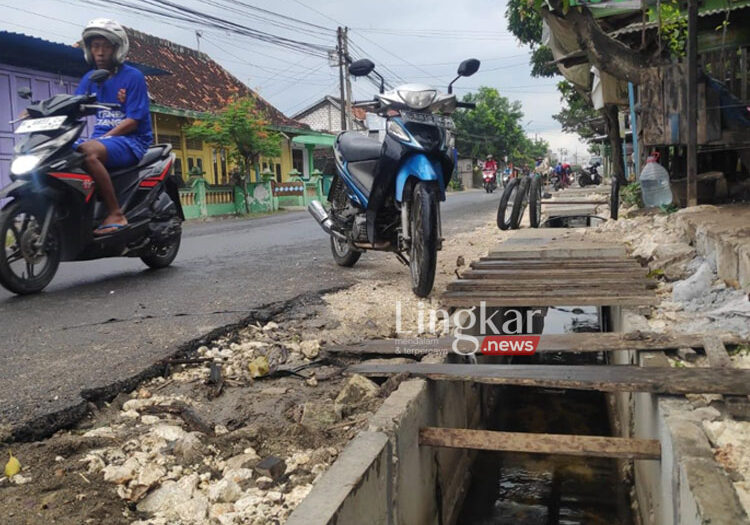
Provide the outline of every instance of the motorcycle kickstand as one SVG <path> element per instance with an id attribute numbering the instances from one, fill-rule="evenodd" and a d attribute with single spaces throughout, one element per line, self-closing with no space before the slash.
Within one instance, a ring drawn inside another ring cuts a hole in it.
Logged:
<path id="1" fill-rule="evenodd" d="M 403 254 L 399 252 L 395 252 L 395 254 L 397 258 L 400 262 L 406 266 L 410 266 L 408 265 L 410 264 L 408 260 Z"/>

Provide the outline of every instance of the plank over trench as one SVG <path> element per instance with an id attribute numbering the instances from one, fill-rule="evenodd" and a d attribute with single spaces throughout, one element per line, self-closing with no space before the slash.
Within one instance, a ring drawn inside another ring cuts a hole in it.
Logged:
<path id="1" fill-rule="evenodd" d="M 512 278 L 500 279 L 472 279 L 462 278 L 449 283 L 447 290 L 452 291 L 479 291 L 483 290 L 490 291 L 504 291 L 508 292 L 517 291 L 522 292 L 560 290 L 575 290 L 578 294 L 583 290 L 590 294 L 591 290 L 616 291 L 628 292 L 635 290 L 643 291 L 657 288 L 657 284 L 654 280 L 642 279 L 614 279 L 602 278 L 596 279 L 592 278 L 586 279 L 563 279 L 553 284 L 549 280 L 519 281 Z"/>
<path id="2" fill-rule="evenodd" d="M 652 351 L 675 350 L 681 348 L 704 348 L 704 334 L 699 333 L 675 334 L 671 335 L 649 332 L 615 333 L 598 333 L 577 333 L 541 335 L 537 348 L 536 353 L 558 353 L 632 351 Z M 336 353 L 387 355 L 402 355 L 406 353 L 420 355 L 451 349 L 454 340 L 451 336 L 431 339 L 422 338 L 413 340 L 403 339 L 383 339 L 368 341 L 364 343 L 351 345 L 328 347 L 326 351 Z M 729 345 L 750 344 L 750 340 L 731 334 L 715 336 L 717 340 Z M 467 352 L 473 350 L 473 345 L 466 341 L 458 341 L 458 351 Z"/>
<path id="3" fill-rule="evenodd" d="M 606 392 L 645 392 L 667 394 L 708 393 L 743 395 L 750 395 L 750 370 L 741 369 L 689 368 L 644 368 L 622 365 L 599 365 L 595 366 L 577 365 L 550 365 L 434 364 L 417 363 L 413 364 L 359 364 L 347 368 L 347 373 L 381 377 L 404 373 L 433 380 L 462 381 L 499 385 L 507 385 L 601 391 Z"/>
<path id="4" fill-rule="evenodd" d="M 636 459 L 661 459 L 661 446 L 658 440 L 653 440 L 598 436 L 513 432 L 433 427 L 420 428 L 419 441 L 420 446 L 431 446 L 466 449 L 547 454 L 556 454 L 576 456 Z"/>
<path id="5" fill-rule="evenodd" d="M 624 293 L 618 290 L 611 290 L 606 293 L 595 290 L 588 291 L 584 289 L 567 295 L 564 290 L 556 290 L 550 289 L 546 293 L 541 291 L 537 294 L 529 295 L 523 295 L 515 292 L 503 293 L 488 291 L 483 292 L 449 291 L 443 294 L 441 298 L 441 305 L 448 307 L 471 307 L 483 303 L 488 307 L 533 307 L 568 306 L 643 306 L 660 304 L 655 294 L 648 294 L 646 290 L 641 293 Z"/>

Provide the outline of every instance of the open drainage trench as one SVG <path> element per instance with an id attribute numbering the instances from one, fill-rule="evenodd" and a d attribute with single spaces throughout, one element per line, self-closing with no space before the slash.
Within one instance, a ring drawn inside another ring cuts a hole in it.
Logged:
<path id="1" fill-rule="evenodd" d="M 478 525 L 543 524 L 590 524 L 629 525 L 634 523 L 629 497 L 631 488 L 622 475 L 617 459 L 484 451 L 479 451 L 472 467 L 472 479 L 457 523 Z M 496 404 L 484 422 L 486 430 L 516 432 L 608 436 L 614 435 L 610 423 L 612 415 L 603 392 L 510 386 L 498 386 L 495 394 Z M 606 307 L 549 307 L 533 317 L 531 328 L 524 327 L 523 333 L 551 335 L 556 334 L 610 331 L 610 310 Z M 605 364 L 602 354 L 543 354 L 528 357 L 500 358 L 515 364 L 561 364 L 570 365 Z M 545 225 L 552 228 L 591 227 L 592 218 L 582 216 L 550 218 Z"/>
<path id="2" fill-rule="evenodd" d="M 471 484 L 457 523 L 481 525 L 530 524 L 590 524 L 627 525 L 633 523 L 628 495 L 630 488 L 619 474 L 618 463 L 616 459 L 481 451 L 474 461 Z M 503 386 L 496 388 L 496 406 L 484 423 L 487 430 L 518 432 L 612 436 L 605 396 L 602 392 Z M 546 308 L 546 315 L 536 317 L 532 332 L 545 335 L 568 333 L 606 331 L 606 313 L 595 307 L 569 308 Z M 604 364 L 599 354 L 582 354 L 578 356 L 550 354 L 543 354 L 538 356 L 512 359 L 514 364 Z"/>

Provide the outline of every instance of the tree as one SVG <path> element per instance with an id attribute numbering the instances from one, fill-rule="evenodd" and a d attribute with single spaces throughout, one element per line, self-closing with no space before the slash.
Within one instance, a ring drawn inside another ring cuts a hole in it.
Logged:
<path id="1" fill-rule="evenodd" d="M 595 110 L 594 110 L 589 100 L 579 93 L 573 85 L 565 80 L 558 83 L 557 87 L 561 94 L 561 98 L 565 103 L 560 112 L 552 116 L 562 125 L 563 131 L 575 133 L 584 139 L 588 139 L 596 135 L 595 130 L 591 127 L 591 122 L 601 115 Z"/>
<path id="2" fill-rule="evenodd" d="M 547 0 L 543 3 L 538 0 L 509 0 L 505 14 L 508 22 L 508 29 L 524 44 L 528 45 L 532 51 L 531 63 L 533 76 L 551 76 L 557 73 L 551 66 L 552 52 L 542 44 L 542 19 L 552 28 L 563 27 L 570 29 L 577 35 L 578 44 L 585 54 L 587 61 L 597 66 L 599 70 L 607 72 L 617 77 L 638 82 L 641 69 L 658 62 L 658 57 L 634 50 L 607 35 L 598 24 L 587 7 L 583 6 L 572 8 L 569 0 Z M 584 139 L 595 135 L 589 124 L 596 116 L 589 99 L 568 82 L 560 82 L 558 86 L 564 103 L 563 109 L 553 117 L 562 124 L 563 130 L 576 132 Z M 621 183 L 625 183 L 618 123 L 615 107 L 605 107 L 600 113 L 606 123 L 613 159 L 614 175 Z"/>
<path id="3" fill-rule="evenodd" d="M 480 87 L 478 93 L 469 93 L 463 97 L 463 102 L 471 102 L 476 104 L 476 109 L 466 112 L 458 112 L 454 114 L 457 131 L 456 144 L 458 151 L 463 155 L 475 158 L 490 154 L 500 157 L 517 153 L 524 144 L 525 135 L 521 125 L 522 114 L 520 101 L 510 102 L 508 98 L 501 96 L 496 88 Z"/>
<path id="4" fill-rule="evenodd" d="M 260 180 L 259 169 L 259 161 L 261 157 L 278 157 L 281 153 L 281 135 L 268 129 L 269 122 L 263 111 L 258 108 L 256 99 L 252 97 L 242 97 L 234 100 L 218 112 L 207 116 L 194 122 L 185 132 L 187 137 L 202 140 L 218 148 L 228 148 L 229 158 L 239 166 L 241 174 L 248 178 L 252 168 L 256 176 L 256 180 Z"/>

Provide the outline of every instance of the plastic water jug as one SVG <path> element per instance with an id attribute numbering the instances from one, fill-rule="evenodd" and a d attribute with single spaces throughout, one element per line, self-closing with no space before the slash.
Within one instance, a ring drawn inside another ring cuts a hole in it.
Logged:
<path id="1" fill-rule="evenodd" d="M 665 168 L 658 163 L 659 154 L 655 152 L 648 157 L 645 167 L 642 169 L 639 180 L 641 186 L 642 196 L 645 207 L 657 207 L 671 204 L 673 199 L 669 181 L 669 174 Z"/>

